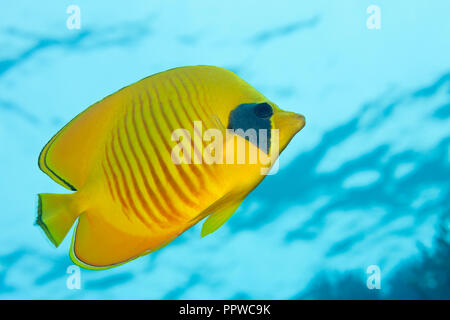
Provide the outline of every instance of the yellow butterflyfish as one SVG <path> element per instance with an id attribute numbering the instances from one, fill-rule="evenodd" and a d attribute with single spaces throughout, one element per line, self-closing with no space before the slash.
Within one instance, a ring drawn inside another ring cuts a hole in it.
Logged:
<path id="1" fill-rule="evenodd" d="M 213 66 L 194 66 L 176 68 L 152 75 L 120 90 L 89 107 L 64 126 L 44 147 L 39 157 L 39 168 L 62 186 L 75 192 L 68 194 L 39 194 L 37 223 L 56 247 L 61 243 L 77 220 L 71 243 L 70 256 L 77 265 L 91 269 L 103 269 L 117 266 L 161 248 L 192 226 L 207 217 L 200 232 L 202 236 L 212 233 L 225 223 L 237 209 L 245 197 L 262 181 L 274 164 L 279 154 L 305 124 L 304 116 L 295 113 L 284 111 L 231 71 Z"/>

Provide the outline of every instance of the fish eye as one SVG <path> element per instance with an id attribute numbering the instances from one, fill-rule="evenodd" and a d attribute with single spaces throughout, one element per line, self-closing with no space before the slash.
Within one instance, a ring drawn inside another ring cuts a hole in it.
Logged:
<path id="1" fill-rule="evenodd" d="M 257 117 L 262 118 L 269 118 L 273 115 L 273 111 L 271 106 L 268 103 L 264 102 L 262 103 L 260 103 L 254 106 L 254 112 Z"/>

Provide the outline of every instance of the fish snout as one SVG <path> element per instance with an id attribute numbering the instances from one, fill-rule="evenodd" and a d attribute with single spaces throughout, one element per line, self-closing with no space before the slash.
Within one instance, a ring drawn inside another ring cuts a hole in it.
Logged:
<path id="1" fill-rule="evenodd" d="M 292 117 L 294 118 L 293 121 L 295 122 L 295 126 L 298 128 L 298 132 L 299 131 L 304 128 L 304 127 L 306 123 L 305 117 L 301 114 L 293 113 Z"/>
<path id="2" fill-rule="evenodd" d="M 297 132 L 301 130 L 305 125 L 305 118 L 303 115 L 292 112 L 281 110 L 275 114 L 274 117 L 275 123 L 276 125 L 279 129 L 288 128 L 296 133 Z"/>

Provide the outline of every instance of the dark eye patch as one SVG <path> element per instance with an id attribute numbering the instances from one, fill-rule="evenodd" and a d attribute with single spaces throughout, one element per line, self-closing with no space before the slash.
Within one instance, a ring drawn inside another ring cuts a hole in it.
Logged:
<path id="1" fill-rule="evenodd" d="M 249 136 L 242 133 L 250 129 L 254 129 L 256 134 L 256 146 L 268 154 L 270 149 L 271 125 L 270 117 L 272 116 L 273 112 L 272 108 L 269 104 L 264 102 L 265 103 L 255 103 L 241 104 L 231 111 L 227 128 L 232 129 L 238 134 L 252 143 L 255 143 L 249 137 Z M 265 131 L 260 132 L 260 129 L 265 129 Z M 266 136 L 259 136 L 263 134 Z"/>
<path id="2" fill-rule="evenodd" d="M 268 103 L 264 102 L 265 103 L 260 103 L 255 105 L 254 108 L 254 112 L 257 117 L 262 118 L 269 118 L 273 115 L 273 111 L 271 106 Z"/>

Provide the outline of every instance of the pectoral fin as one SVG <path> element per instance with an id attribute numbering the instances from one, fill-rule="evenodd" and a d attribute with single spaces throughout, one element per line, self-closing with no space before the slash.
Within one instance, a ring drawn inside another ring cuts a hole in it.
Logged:
<path id="1" fill-rule="evenodd" d="M 201 237 L 203 237 L 214 232 L 224 224 L 233 214 L 237 210 L 241 203 L 242 203 L 243 199 L 237 200 L 239 201 L 229 203 L 228 205 L 217 209 L 217 211 L 213 212 L 207 219 L 204 223 L 202 227 L 201 233 Z"/>

